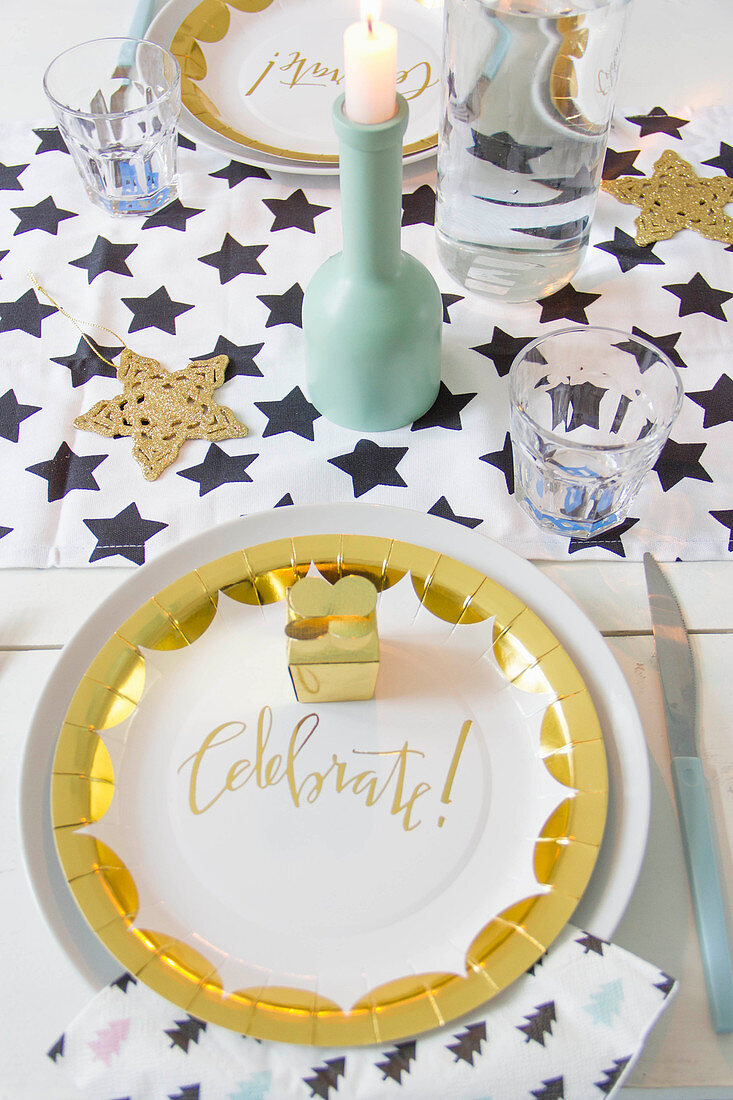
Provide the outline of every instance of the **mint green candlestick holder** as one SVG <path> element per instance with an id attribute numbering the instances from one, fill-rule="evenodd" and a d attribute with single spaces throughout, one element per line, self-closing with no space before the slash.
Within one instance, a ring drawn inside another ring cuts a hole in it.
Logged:
<path id="1" fill-rule="evenodd" d="M 399 428 L 417 419 L 430 408 L 439 393 L 441 365 L 442 298 L 433 277 L 421 262 L 401 250 L 402 178 L 402 141 L 408 118 L 407 102 L 398 94 L 396 115 L 384 123 L 368 125 L 351 122 L 343 113 L 343 95 L 333 105 L 333 121 L 339 139 L 343 250 L 321 265 L 308 286 L 303 303 L 303 327 L 305 342 L 306 383 L 310 400 L 325 417 L 338 425 L 363 431 L 381 431 Z"/>

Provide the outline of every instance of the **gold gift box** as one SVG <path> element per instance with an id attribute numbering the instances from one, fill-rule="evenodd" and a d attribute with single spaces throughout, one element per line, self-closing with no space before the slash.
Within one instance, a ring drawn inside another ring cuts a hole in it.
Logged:
<path id="1" fill-rule="evenodd" d="M 333 585 L 319 577 L 302 577 L 287 592 L 288 621 L 286 626 L 289 671 L 298 700 L 303 703 L 371 699 L 374 693 L 379 666 L 379 647 L 376 618 L 376 588 L 368 579 L 355 575 L 342 578 Z"/>

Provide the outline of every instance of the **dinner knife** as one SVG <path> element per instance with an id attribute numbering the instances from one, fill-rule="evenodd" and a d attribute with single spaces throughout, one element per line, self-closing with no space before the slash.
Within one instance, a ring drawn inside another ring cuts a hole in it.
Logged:
<path id="1" fill-rule="evenodd" d="M 693 656 L 685 624 L 675 596 L 662 570 L 650 553 L 643 556 L 662 691 L 675 795 L 713 1027 L 717 1033 L 733 1032 L 733 971 L 721 882 L 717 863 L 713 824 L 708 807 L 705 782 L 697 745 L 697 686 Z"/>

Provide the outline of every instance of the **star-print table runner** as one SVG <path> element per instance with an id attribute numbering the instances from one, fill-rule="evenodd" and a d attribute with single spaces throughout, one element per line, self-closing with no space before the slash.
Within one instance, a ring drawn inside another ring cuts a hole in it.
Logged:
<path id="1" fill-rule="evenodd" d="M 309 402 L 305 384 L 301 310 L 304 289 L 321 262 L 341 248 L 339 181 L 331 175 L 276 175 L 181 138 L 181 197 L 147 219 L 113 220 L 90 206 L 57 129 L 15 124 L 0 131 L 0 566 L 138 565 L 200 530 L 244 514 L 292 504 L 354 501 L 394 505 L 437 514 L 481 531 L 527 558 L 561 560 L 570 557 L 639 559 L 646 549 L 661 559 L 727 559 L 733 548 L 733 399 L 732 362 L 733 272 L 729 246 L 686 229 L 667 240 L 641 246 L 634 242 L 637 208 L 601 192 L 586 259 L 571 284 L 537 303 L 501 304 L 466 293 L 439 267 L 434 246 L 434 161 L 411 166 L 404 175 L 402 247 L 426 263 L 437 279 L 444 305 L 442 384 L 435 406 L 404 430 L 369 435 L 333 426 Z M 507 375 L 514 354 L 537 335 L 571 325 L 605 324 L 648 337 L 666 351 L 679 367 L 687 395 L 672 434 L 623 524 L 595 540 L 582 542 L 539 532 L 514 501 Z M 99 345 L 104 358 L 117 363 L 122 344 L 92 321 L 113 330 L 134 352 L 174 371 L 221 353 L 229 358 L 225 382 L 213 396 L 250 430 L 245 438 L 188 441 L 156 480 L 145 481 L 128 437 L 107 438 L 73 427 L 75 419 L 122 390 L 113 366 L 94 356 L 73 323 L 32 288 L 29 271 Z M 691 115 L 667 105 L 615 120 L 604 168 L 604 179 L 649 177 L 662 153 L 671 147 L 702 176 L 733 177 L 732 109 L 714 108 Z"/>

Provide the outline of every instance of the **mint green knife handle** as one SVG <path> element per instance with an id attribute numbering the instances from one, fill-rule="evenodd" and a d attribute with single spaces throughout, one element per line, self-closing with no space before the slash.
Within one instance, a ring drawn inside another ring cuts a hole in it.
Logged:
<path id="1" fill-rule="evenodd" d="M 733 972 L 720 879 L 717 867 L 714 842 L 701 763 L 697 757 L 672 757 L 672 771 L 683 842 L 713 1026 L 717 1033 L 733 1032 Z"/>

